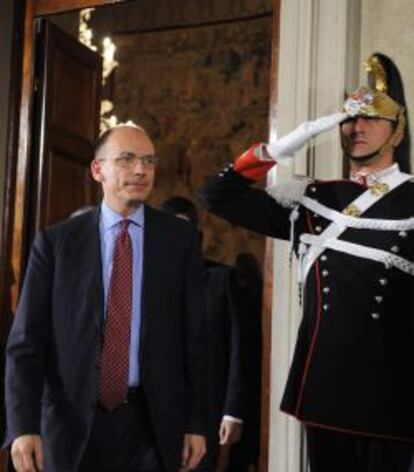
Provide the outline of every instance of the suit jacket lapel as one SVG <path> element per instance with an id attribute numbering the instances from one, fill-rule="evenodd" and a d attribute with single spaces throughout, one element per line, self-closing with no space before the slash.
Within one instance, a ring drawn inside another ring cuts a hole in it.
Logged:
<path id="1" fill-rule="evenodd" d="M 96 325 L 101 331 L 103 324 L 104 294 L 103 290 L 102 267 L 99 228 L 99 220 L 100 210 L 97 206 L 90 214 L 85 215 L 85 220 L 78 225 L 73 226 L 69 235 L 70 240 L 68 246 L 71 252 L 70 256 L 74 268 L 70 272 L 73 278 L 72 283 L 82 285 L 84 295 L 90 301 L 89 305 Z"/>
<path id="2" fill-rule="evenodd" d="M 162 268 L 165 263 L 168 256 L 165 251 L 165 241 L 161 225 L 156 211 L 145 205 L 144 221 L 143 270 L 142 301 L 141 338 L 141 347 L 145 341 L 148 330 L 149 319 L 154 319 L 159 313 L 159 297 L 162 296 L 163 290 L 162 286 L 164 279 L 162 272 Z"/>

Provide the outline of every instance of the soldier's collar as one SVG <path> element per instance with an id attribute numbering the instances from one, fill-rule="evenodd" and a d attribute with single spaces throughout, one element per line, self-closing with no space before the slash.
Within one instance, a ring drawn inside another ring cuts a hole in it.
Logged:
<path id="1" fill-rule="evenodd" d="M 398 163 L 394 163 L 389 167 L 380 171 L 367 174 L 362 172 L 352 172 L 350 175 L 350 180 L 352 181 L 369 187 L 378 183 L 381 183 L 383 179 L 395 173 L 400 172 L 400 168 Z"/>

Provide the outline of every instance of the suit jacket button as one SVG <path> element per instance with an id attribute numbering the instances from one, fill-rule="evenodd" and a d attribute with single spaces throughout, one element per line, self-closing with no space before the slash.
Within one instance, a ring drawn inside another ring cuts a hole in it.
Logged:
<path id="1" fill-rule="evenodd" d="M 380 318 L 380 314 L 375 312 L 371 314 L 371 318 L 376 321 L 377 320 L 381 319 Z"/>

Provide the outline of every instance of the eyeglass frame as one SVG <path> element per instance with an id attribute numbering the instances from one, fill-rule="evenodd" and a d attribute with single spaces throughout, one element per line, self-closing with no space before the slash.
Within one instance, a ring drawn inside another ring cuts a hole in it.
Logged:
<path id="1" fill-rule="evenodd" d="M 138 162 L 145 168 L 155 167 L 159 164 L 159 159 L 157 156 L 153 155 L 138 156 L 132 153 L 125 153 L 125 154 L 112 159 L 108 158 L 99 158 L 95 160 L 100 161 L 112 161 L 118 166 L 122 168 L 134 168 Z"/>

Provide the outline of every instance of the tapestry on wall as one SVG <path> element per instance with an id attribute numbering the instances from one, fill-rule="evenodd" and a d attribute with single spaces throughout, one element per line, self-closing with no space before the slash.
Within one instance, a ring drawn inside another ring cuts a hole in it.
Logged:
<path id="1" fill-rule="evenodd" d="M 145 128 L 154 140 L 160 161 L 156 179 L 156 187 L 149 204 L 156 206 L 170 196 L 178 195 L 196 199 L 197 191 L 209 176 L 213 174 L 254 142 L 267 139 L 268 129 L 272 19 L 271 15 L 252 19 L 233 21 L 226 23 L 116 36 L 117 58 L 120 64 L 113 77 L 112 90 L 116 114 L 120 120 L 131 119 Z M 263 238 L 245 230 L 237 228 L 203 211 L 200 216 L 204 235 L 204 249 L 207 256 L 219 261 L 233 263 L 237 253 L 250 251 L 262 262 L 264 245 Z"/>

